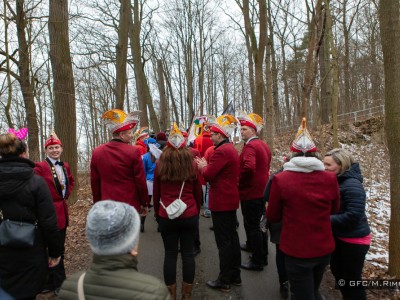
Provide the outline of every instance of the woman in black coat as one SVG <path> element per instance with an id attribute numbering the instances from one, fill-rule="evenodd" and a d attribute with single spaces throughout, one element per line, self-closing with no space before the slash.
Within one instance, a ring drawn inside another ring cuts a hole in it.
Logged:
<path id="1" fill-rule="evenodd" d="M 340 211 L 336 214 L 331 216 L 332 229 L 335 239 L 335 250 L 331 258 L 330 266 L 337 283 L 341 278 L 347 283 L 351 280 L 358 281 L 362 279 L 362 271 L 366 255 L 370 246 L 371 238 L 370 229 L 365 211 L 366 199 L 366 194 L 362 184 L 363 178 L 358 163 L 355 163 L 349 152 L 344 149 L 333 149 L 326 154 L 324 158 L 325 170 L 336 173 L 340 189 Z M 338 285 L 344 299 L 354 299 L 361 300 L 366 299 L 366 293 L 362 286 L 354 288 L 347 286 L 342 286 Z"/>
<path id="2" fill-rule="evenodd" d="M 31 223 L 37 222 L 34 245 L 30 247 L 17 248 L 0 245 L 0 287 L 15 299 L 33 299 L 44 289 L 48 266 L 53 267 L 57 265 L 60 259 L 62 246 L 58 231 L 56 213 L 49 189 L 44 180 L 40 177 L 34 174 L 34 163 L 28 159 L 28 150 L 25 142 L 12 133 L 0 134 L 0 222 L 6 219 Z"/>

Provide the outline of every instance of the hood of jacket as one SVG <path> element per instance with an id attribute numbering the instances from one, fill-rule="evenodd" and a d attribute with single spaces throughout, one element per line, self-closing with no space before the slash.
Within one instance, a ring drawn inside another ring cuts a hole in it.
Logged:
<path id="1" fill-rule="evenodd" d="M 350 168 L 349 170 L 345 171 L 342 175 L 338 176 L 338 178 L 339 184 L 347 179 L 352 178 L 356 179 L 362 183 L 363 183 L 363 179 L 359 165 L 359 163 L 353 163 Z"/>
<path id="2" fill-rule="evenodd" d="M 22 188 L 28 183 L 28 179 L 34 176 L 34 169 L 35 164 L 31 160 L 18 157 L 12 158 L 0 158 L 0 198 L 11 195 Z"/>

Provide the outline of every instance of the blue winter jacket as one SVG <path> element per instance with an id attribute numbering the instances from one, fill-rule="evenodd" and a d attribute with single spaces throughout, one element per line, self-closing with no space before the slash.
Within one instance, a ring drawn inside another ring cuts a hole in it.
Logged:
<path id="1" fill-rule="evenodd" d="M 141 158 L 143 159 L 145 174 L 146 172 L 146 180 L 153 181 L 154 181 L 154 172 L 156 165 L 156 161 L 152 162 L 151 154 L 152 153 L 148 152 Z"/>
<path id="2" fill-rule="evenodd" d="M 363 180 L 359 165 L 358 163 L 354 163 L 348 171 L 338 177 L 338 181 L 340 189 L 340 209 L 338 213 L 334 215 L 331 215 L 331 220 L 334 237 L 360 238 L 370 234 L 370 229 L 365 211 L 366 201 L 366 194 L 362 184 Z"/>

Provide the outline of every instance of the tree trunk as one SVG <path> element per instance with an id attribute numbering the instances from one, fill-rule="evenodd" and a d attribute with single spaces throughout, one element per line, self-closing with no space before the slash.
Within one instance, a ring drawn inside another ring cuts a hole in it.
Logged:
<path id="1" fill-rule="evenodd" d="M 325 25 L 325 36 L 324 40 L 321 45 L 319 53 L 319 58 L 320 80 L 320 109 L 321 123 L 325 124 L 329 123 L 329 109 L 331 101 L 330 92 L 331 79 L 330 72 L 331 70 L 329 56 L 330 58 L 329 44 L 330 38 L 331 30 L 328 26 L 328 19 Z M 329 8 L 326 8 L 330 1 L 325 1 L 325 9 L 323 13 L 325 14 L 325 18 L 331 18 L 331 16 L 326 14 L 328 10 L 329 12 Z M 331 23 L 329 20 L 329 24 Z"/>
<path id="2" fill-rule="evenodd" d="M 259 8 L 259 40 L 257 46 L 257 41 L 254 29 L 251 24 L 249 8 L 249 0 L 244 0 L 242 9 L 244 18 L 245 30 L 247 36 L 250 42 L 252 58 L 254 63 L 255 81 L 255 101 L 253 101 L 253 111 L 258 114 L 263 116 L 264 95 L 264 72 L 263 65 L 266 46 L 267 32 L 267 13 L 266 0 L 258 0 Z"/>
<path id="3" fill-rule="evenodd" d="M 166 70 L 169 68 L 164 68 L 164 75 L 167 85 L 171 101 L 172 107 L 174 114 L 175 117 L 173 118 L 176 120 L 180 120 L 177 108 L 173 91 L 171 83 L 170 75 L 168 71 Z M 167 124 L 167 129 L 169 129 L 169 125 L 171 124 Z"/>
<path id="4" fill-rule="evenodd" d="M 292 117 L 290 103 L 289 90 L 287 76 L 286 64 L 286 60 L 284 38 L 282 37 L 280 42 L 281 46 L 282 67 L 282 77 L 284 94 L 286 113 L 286 118 L 285 122 L 281 122 L 283 121 L 282 119 L 279 126 L 285 126 L 282 124 L 286 124 L 286 126 L 290 126 L 292 123 Z"/>
<path id="5" fill-rule="evenodd" d="M 377 44 L 377 25 L 372 25 L 374 26 L 371 33 L 370 45 L 371 51 L 371 64 L 372 68 L 371 77 L 372 102 L 372 106 L 377 106 L 382 104 L 381 97 L 381 74 L 378 61 Z"/>
<path id="6" fill-rule="evenodd" d="M 160 98 L 160 123 L 159 121 L 161 131 L 165 131 L 168 127 L 168 101 L 166 95 L 165 85 L 164 78 L 164 73 L 162 60 L 158 59 L 160 60 L 157 60 L 157 65 L 158 83 Z"/>
<path id="7" fill-rule="evenodd" d="M 321 21 L 323 20 L 321 10 L 322 5 L 321 0 L 318 0 L 313 15 L 309 28 L 310 36 L 309 40 L 308 49 L 307 59 L 305 67 L 304 82 L 302 88 L 301 113 L 301 117 L 307 117 L 308 108 L 309 104 L 309 99 L 314 82 L 315 78 L 314 68 L 315 60 L 315 54 L 317 54 L 320 46 L 321 38 L 323 34 L 323 30 L 320 31 L 322 23 Z"/>
<path id="8" fill-rule="evenodd" d="M 125 85 L 127 76 L 126 72 L 127 62 L 128 38 L 130 25 L 131 16 L 131 5 L 130 0 L 121 0 L 120 13 L 118 32 L 118 42 L 116 46 L 116 81 L 115 88 L 116 108 L 119 109 L 124 110 Z"/>
<path id="9" fill-rule="evenodd" d="M 267 50 L 269 48 L 271 60 L 271 65 L 272 87 L 273 108 L 274 110 L 273 117 L 274 123 L 274 127 L 278 125 L 275 120 L 281 120 L 281 113 L 279 105 L 278 82 L 278 69 L 276 59 L 276 54 L 274 44 L 274 29 L 272 19 L 271 6 L 271 2 L 272 1 L 268 0 L 268 17 L 267 15 L 269 30 L 269 37 L 267 46 Z M 272 130 L 271 134 L 274 131 Z M 266 114 L 267 116 L 267 111 Z M 272 118 L 271 121 L 272 123 Z"/>
<path id="10" fill-rule="evenodd" d="M 266 116 L 265 121 L 265 127 L 266 139 L 272 153 L 274 148 L 274 114 L 273 91 L 273 81 L 271 67 L 271 48 L 270 44 L 267 48 L 265 61 L 266 61 L 265 71 L 266 77 L 266 91 L 265 112 Z"/>
<path id="11" fill-rule="evenodd" d="M 332 60 L 331 64 L 332 70 L 332 114 L 333 136 L 333 148 L 339 148 L 338 133 L 338 121 L 337 121 L 339 93 L 339 79 L 338 60 L 336 46 L 333 39 L 332 22 L 330 11 L 330 0 L 324 0 L 325 8 L 325 13 L 327 17 L 326 20 L 326 27 L 328 31 L 326 37 L 328 39 L 328 43 Z"/>
<path id="12" fill-rule="evenodd" d="M 154 109 L 152 98 L 150 92 L 149 86 L 147 80 L 144 70 L 144 63 L 142 63 L 141 46 L 140 36 L 142 19 L 141 18 L 140 10 L 142 9 L 139 4 L 139 0 L 134 0 L 133 13 L 130 14 L 131 18 L 130 40 L 131 44 L 131 48 L 133 59 L 134 69 L 139 107 L 142 112 L 140 122 L 140 126 L 149 126 L 149 120 L 147 114 L 147 108 L 149 109 L 151 125 L 153 130 L 156 132 L 160 132 L 160 129 L 157 116 Z"/>
<path id="13" fill-rule="evenodd" d="M 30 157 L 32 160 L 37 161 L 40 159 L 39 142 L 39 130 L 37 120 L 36 106 L 34 100 L 34 84 L 30 77 L 30 46 L 26 39 L 26 29 L 27 21 L 24 9 L 24 0 L 16 0 L 16 15 L 17 31 L 19 50 L 19 61 L 18 65 L 19 73 L 19 82 L 21 87 L 26 113 L 27 127 L 29 131 L 29 137 L 28 142 Z"/>
<path id="14" fill-rule="evenodd" d="M 344 86 L 344 93 L 343 106 L 346 110 L 341 113 L 351 112 L 352 111 L 352 107 L 350 99 L 350 56 L 349 33 L 349 29 L 347 26 L 347 1 L 349 0 L 343 0 L 343 13 L 342 17 L 343 27 L 344 45 L 344 49 L 345 53 L 343 58 Z"/>
<path id="15" fill-rule="evenodd" d="M 5 41 L 4 40 L 5 48 L 6 60 L 7 76 L 6 74 L 7 79 L 8 93 L 7 103 L 5 107 L 5 113 L 7 121 L 9 128 L 14 128 L 14 125 L 12 121 L 10 112 L 12 99 L 12 84 L 10 71 L 11 71 L 9 54 L 8 39 L 8 21 L 6 17 L 4 17 L 4 31 L 5 37 L 4 35 Z M 7 14 L 7 1 L 3 0 L 4 2 L 4 16 L 8 15 Z"/>
<path id="16" fill-rule="evenodd" d="M 385 129 L 390 160 L 390 186 L 391 208 L 389 239 L 389 274 L 395 278 L 400 278 L 400 214 L 400 160 L 398 159 L 400 154 L 400 55 L 400 4 L 398 0 L 381 0 L 379 12 L 380 28 L 384 63 L 385 85 Z"/>
<path id="17" fill-rule="evenodd" d="M 78 182 L 77 171 L 78 167 L 76 125 L 76 112 L 74 79 L 69 44 L 68 15 L 68 0 L 49 0 L 49 26 L 50 48 L 50 57 L 53 73 L 54 106 L 55 110 L 55 131 L 62 141 L 64 150 L 63 154 L 64 158 L 71 166 L 71 170 L 75 179 L 75 187 L 69 199 L 69 203 L 75 203 L 77 199 Z"/>

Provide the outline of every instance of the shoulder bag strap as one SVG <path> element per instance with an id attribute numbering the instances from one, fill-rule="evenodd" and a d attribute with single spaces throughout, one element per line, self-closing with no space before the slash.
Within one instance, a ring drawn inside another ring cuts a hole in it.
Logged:
<path id="1" fill-rule="evenodd" d="M 179 197 L 180 200 L 181 198 L 182 193 L 185 183 L 185 181 L 183 181 L 180 192 Z M 161 199 L 159 200 L 161 201 L 159 201 L 163 208 L 166 209 L 166 208 Z"/>
<path id="2" fill-rule="evenodd" d="M 183 181 L 179 196 L 179 199 L 181 199 L 182 192 L 185 184 L 185 181 Z"/>
<path id="3" fill-rule="evenodd" d="M 84 278 L 86 274 L 86 272 L 85 272 L 79 277 L 77 290 L 78 292 L 78 299 L 81 300 L 85 300 L 84 289 L 83 285 L 84 281 Z"/>

